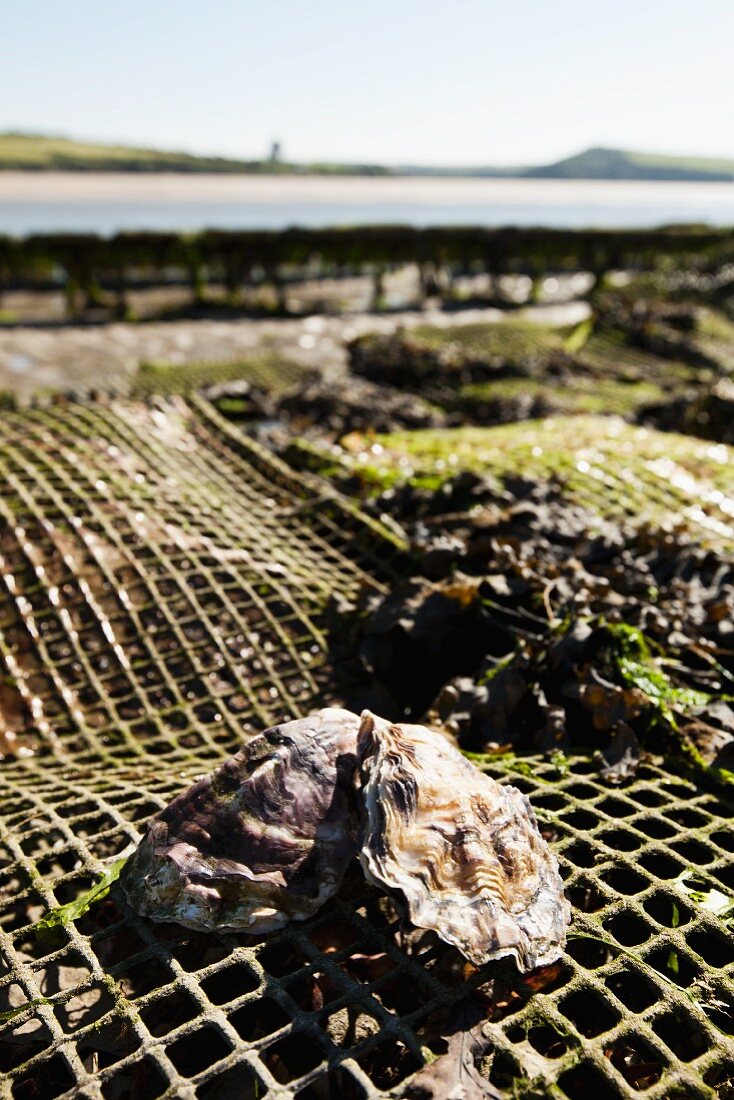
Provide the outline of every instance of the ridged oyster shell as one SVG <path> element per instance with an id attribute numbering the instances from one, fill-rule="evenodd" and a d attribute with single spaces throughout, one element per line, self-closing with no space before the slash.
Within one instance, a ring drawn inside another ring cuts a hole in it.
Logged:
<path id="1" fill-rule="evenodd" d="M 570 914 L 556 860 L 540 834 L 529 800 L 514 787 L 501 785 L 478 770 L 438 733 L 418 725 L 394 725 L 367 712 L 363 713 L 359 745 L 366 826 L 359 858 L 366 876 L 374 885 L 404 895 L 413 925 L 433 930 L 477 966 L 506 955 L 513 955 L 523 972 L 551 962 L 561 955 Z"/>
<path id="2" fill-rule="evenodd" d="M 250 741 L 238 753 L 173 800 L 150 824 L 146 836 L 123 870 L 121 880 L 133 909 L 156 921 L 174 921 L 194 930 L 236 930 L 260 934 L 313 915 L 338 889 L 349 862 L 357 852 L 359 827 L 354 785 L 359 717 L 345 710 L 327 708 L 310 717 L 275 726 Z"/>

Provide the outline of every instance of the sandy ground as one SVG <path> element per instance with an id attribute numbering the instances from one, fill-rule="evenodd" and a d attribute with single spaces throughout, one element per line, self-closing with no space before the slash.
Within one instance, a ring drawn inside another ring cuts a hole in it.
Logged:
<path id="1" fill-rule="evenodd" d="M 639 203 L 660 205 L 666 202 L 693 203 L 700 201 L 701 183 L 681 181 L 573 180 L 410 176 L 388 177 L 344 176 L 287 176 L 165 173 L 25 172 L 8 171 L 0 173 L 0 202 L 49 203 L 78 202 L 217 202 L 240 201 L 269 205 L 291 202 L 348 204 L 381 202 L 458 205 L 488 202 L 517 205 L 551 204 L 556 206 Z M 705 183 L 706 195 L 713 204 L 732 201 L 730 183 Z"/>
<path id="2" fill-rule="evenodd" d="M 315 315 L 297 319 L 239 320 L 229 321 L 199 320 L 43 328 L 24 326 L 0 329 L 0 390 L 11 390 L 23 401 L 39 390 L 69 388 L 81 391 L 93 386 L 105 390 L 124 391 L 142 359 L 181 363 L 208 360 L 229 360 L 258 349 L 271 348 L 332 376 L 344 369 L 346 363 L 345 342 L 367 331 L 390 332 L 401 326 L 408 328 L 420 324 L 451 325 L 481 321 L 503 323 L 506 314 L 494 309 L 465 310 L 458 314 L 429 309 L 383 314 L 361 312 L 340 316 Z M 581 301 L 558 305 L 531 307 L 511 315 L 551 323 L 575 323 L 588 315 L 588 306 Z"/>

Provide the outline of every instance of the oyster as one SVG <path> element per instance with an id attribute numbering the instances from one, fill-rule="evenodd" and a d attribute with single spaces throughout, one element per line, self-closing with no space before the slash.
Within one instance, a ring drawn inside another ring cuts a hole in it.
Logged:
<path id="1" fill-rule="evenodd" d="M 145 838 L 124 868 L 121 879 L 132 908 L 155 921 L 173 921 L 196 930 L 236 930 L 260 934 L 312 915 L 337 891 L 349 863 L 357 851 L 359 824 L 353 781 L 357 763 L 358 717 L 344 709 L 324 709 L 313 716 L 272 727 L 248 743 L 236 754 L 176 798 L 151 821 Z"/>
<path id="2" fill-rule="evenodd" d="M 564 896 L 557 861 L 540 835 L 529 800 L 515 788 L 499 784 L 472 765 L 439 734 L 418 725 L 395 725 L 364 711 L 359 738 L 360 763 L 366 822 L 360 858 L 367 879 L 381 888 L 403 894 L 411 920 L 418 928 L 431 929 L 476 965 L 511 954 L 524 972 L 556 960 L 563 950 L 570 909 Z"/>

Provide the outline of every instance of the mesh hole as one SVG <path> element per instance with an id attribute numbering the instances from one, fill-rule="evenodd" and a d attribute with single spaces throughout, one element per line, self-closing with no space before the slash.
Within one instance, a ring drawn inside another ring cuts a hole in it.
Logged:
<path id="1" fill-rule="evenodd" d="M 167 1082 L 160 1069 L 152 1059 L 146 1057 L 108 1078 L 101 1085 L 101 1093 L 106 1100 L 154 1100 L 167 1089 Z"/>
<path id="2" fill-rule="evenodd" d="M 697 866 L 708 864 L 714 860 L 715 856 L 707 846 L 697 841 L 685 840 L 687 841 L 672 842 L 671 847 L 683 857 L 690 865 Z"/>
<path id="3" fill-rule="evenodd" d="M 593 1065 L 590 1061 L 584 1060 L 577 1065 L 560 1076 L 559 1085 L 569 1100 L 587 1100 L 592 1097 L 596 1100 L 619 1100 L 619 1093 Z"/>
<path id="4" fill-rule="evenodd" d="M 258 953 L 258 960 L 265 970 L 276 977 L 282 977 L 299 969 L 310 961 L 293 943 L 280 940 L 267 945 Z"/>
<path id="5" fill-rule="evenodd" d="M 566 997 L 559 1006 L 561 1011 L 574 1025 L 579 1033 L 589 1038 L 594 1037 L 614 1027 L 619 1020 L 619 1013 L 609 1004 L 596 994 L 586 990 L 581 990 Z"/>
<path id="6" fill-rule="evenodd" d="M 112 1065 L 131 1054 L 139 1048 L 142 1042 L 126 1019 L 116 1018 L 86 1037 L 76 1046 L 79 1056 L 88 1072 L 95 1073 Z"/>
<path id="7" fill-rule="evenodd" d="M 71 901 L 75 901 L 81 894 L 85 893 L 94 885 L 97 880 L 90 875 L 76 875 L 74 878 L 65 880 L 67 882 L 57 882 L 54 888 L 54 896 L 58 905 L 66 905 Z"/>
<path id="8" fill-rule="evenodd" d="M 341 1048 L 347 1048 L 355 1046 L 364 1040 L 379 1033 L 381 1025 L 375 1016 L 353 1006 L 348 1006 L 339 1009 L 327 1017 L 323 1024 L 324 1030 L 329 1039 L 337 1046 Z"/>
<path id="9" fill-rule="evenodd" d="M 276 1080 L 282 1083 L 287 1083 L 314 1071 L 324 1059 L 325 1054 L 320 1043 L 313 1034 L 300 1031 L 295 1031 L 278 1040 L 261 1055 L 262 1060 Z"/>
<path id="10" fill-rule="evenodd" d="M 663 880 L 675 878 L 685 869 L 685 865 L 679 861 L 664 853 L 652 852 L 641 855 L 638 859 L 640 865 L 656 877 Z"/>
<path id="11" fill-rule="evenodd" d="M 596 815 L 585 810 L 572 810 L 560 815 L 563 822 L 580 831 L 588 832 L 594 829 L 598 824 L 600 819 Z M 534 798 L 534 805 L 538 803 L 538 798 Z"/>
<path id="12" fill-rule="evenodd" d="M 678 825 L 686 829 L 695 829 L 707 824 L 708 819 L 705 815 L 693 809 L 687 808 L 677 808 L 666 812 L 665 816 Z"/>
<path id="13" fill-rule="evenodd" d="M 683 988 L 687 988 L 700 975 L 700 971 L 684 952 L 678 950 L 673 944 L 658 947 L 646 956 L 646 961 L 656 970 L 666 978 Z"/>
<path id="14" fill-rule="evenodd" d="M 59 1053 L 50 1059 L 38 1065 L 29 1073 L 13 1083 L 12 1090 L 12 1096 L 18 1100 L 51 1100 L 66 1091 L 74 1085 L 74 1077 L 68 1065 Z"/>
<path id="15" fill-rule="evenodd" d="M 242 1039 L 250 1042 L 264 1037 L 278 1031 L 290 1023 L 290 1017 L 278 1002 L 268 997 L 263 997 L 251 1001 L 237 1010 L 229 1017 L 230 1022 Z"/>
<path id="16" fill-rule="evenodd" d="M 225 1004 L 257 989 L 260 984 L 260 980 L 246 965 L 240 963 L 227 967 L 202 980 L 201 987 L 206 996 L 215 1004 Z"/>
<path id="17" fill-rule="evenodd" d="M 734 865 L 729 864 L 715 869 L 711 872 L 720 882 L 731 890 L 734 890 Z"/>
<path id="18" fill-rule="evenodd" d="M 656 790 L 643 788 L 635 791 L 635 801 L 644 806 L 654 808 L 670 803 L 670 796 L 662 793 Z"/>
<path id="19" fill-rule="evenodd" d="M 700 806 L 703 811 L 711 815 L 729 820 L 734 816 L 734 803 L 721 797 L 707 796 L 701 800 Z"/>
<path id="20" fill-rule="evenodd" d="M 708 1043 L 704 1033 L 698 1022 L 688 1016 L 681 1013 L 667 1013 L 654 1021 L 652 1025 L 653 1029 L 673 1053 L 684 1062 L 689 1062 L 701 1055 L 708 1049 Z"/>
<path id="21" fill-rule="evenodd" d="M 588 843 L 579 839 L 563 850 L 563 855 L 573 863 L 576 867 L 588 868 L 592 867 L 598 857 L 598 852 Z"/>
<path id="22" fill-rule="evenodd" d="M 6 907 L 0 916 L 0 927 L 7 933 L 31 926 L 45 913 L 46 906 L 41 896 L 32 891 L 25 897 Z"/>
<path id="23" fill-rule="evenodd" d="M 390 1038 L 377 1043 L 357 1059 L 358 1063 L 378 1088 L 386 1090 L 392 1088 L 422 1066 L 420 1060 L 398 1039 Z"/>
<path id="24" fill-rule="evenodd" d="M 3 1031 L 0 1035 L 0 1071 L 5 1072 L 17 1068 L 50 1046 L 51 1034 L 47 1026 L 36 1017 L 31 1017 L 28 1021 Z M 28 1000 L 22 989 L 16 1000 L 16 1005 Z M 3 996 L 3 1012 L 10 1007 L 7 998 Z M 5 995 L 9 991 L 7 986 L 1 991 Z M 14 990 L 20 990 L 19 986 L 13 986 Z"/>
<path id="25" fill-rule="evenodd" d="M 595 787 L 589 784 L 581 782 L 575 782 L 565 787 L 565 793 L 575 799 L 583 800 L 596 798 L 599 792 Z"/>
<path id="26" fill-rule="evenodd" d="M 603 830 L 598 837 L 609 847 L 615 851 L 633 851 L 641 847 L 644 842 L 642 839 L 630 831 L 622 829 Z"/>
<path id="27" fill-rule="evenodd" d="M 606 978 L 605 984 L 628 1009 L 635 1013 L 639 1013 L 660 999 L 660 993 L 649 981 L 636 971 L 626 970 Z"/>
<path id="28" fill-rule="evenodd" d="M 679 783 L 664 781 L 662 786 L 666 794 L 669 798 L 681 800 L 687 800 L 696 797 L 699 793 L 695 787 L 691 785 L 686 785 Z"/>
<path id="29" fill-rule="evenodd" d="M 119 965 L 145 949 L 145 944 L 131 926 L 126 926 L 102 938 L 97 938 L 92 944 L 92 948 L 100 962 L 106 966 L 112 966 Z"/>
<path id="30" fill-rule="evenodd" d="M 688 907 L 676 896 L 660 890 L 644 900 L 643 907 L 658 923 L 666 927 L 679 927 L 690 922 L 692 914 Z"/>
<path id="31" fill-rule="evenodd" d="M 81 991 L 73 996 L 62 1005 L 54 1009 L 54 1013 L 65 1033 L 69 1033 L 90 1024 L 99 1019 L 114 1007 L 114 1001 L 105 987 L 98 984 Z M 79 980 L 74 975 L 74 971 L 63 966 L 59 969 L 61 975 L 58 984 L 61 988 Z M 52 983 L 56 988 L 56 979 Z"/>
<path id="32" fill-rule="evenodd" d="M 151 1035 L 158 1037 L 165 1035 L 181 1025 L 195 1018 L 199 1013 L 199 1006 L 185 991 L 177 990 L 164 997 L 158 997 L 140 1010 L 140 1016 Z"/>
<path id="33" fill-rule="evenodd" d="M 385 953 L 378 952 L 375 956 L 358 954 L 351 955 L 339 962 L 339 966 L 351 977 L 359 983 L 366 984 L 394 971 L 399 967 L 397 961 L 389 955 Z"/>
<path id="34" fill-rule="evenodd" d="M 594 970 L 605 964 L 611 957 L 610 949 L 599 941 L 582 938 L 572 938 L 567 945 L 567 953 L 585 969 Z"/>
<path id="35" fill-rule="evenodd" d="M 551 993 L 567 984 L 573 976 L 573 969 L 565 963 L 557 962 L 536 969 L 524 979 L 523 984 L 530 993 L 541 991 L 545 993 Z M 492 1020 L 503 1018 L 507 1011 L 498 1013 L 498 1006 L 494 1005 L 491 1015 Z M 516 1005 L 513 1007 L 509 1007 L 508 1011 L 513 1012 L 520 1006 Z"/>
<path id="36" fill-rule="evenodd" d="M 145 960 L 126 967 L 117 973 L 117 982 L 119 987 L 128 999 L 134 999 L 154 990 L 163 988 L 172 981 L 172 975 L 168 968 L 155 958 Z"/>
<path id="37" fill-rule="evenodd" d="M 635 807 L 627 802 L 617 798 L 609 797 L 598 803 L 597 808 L 601 810 L 609 816 L 615 819 L 628 817 L 635 813 Z"/>
<path id="38" fill-rule="evenodd" d="M 312 972 L 299 977 L 287 986 L 288 994 L 300 1009 L 307 1012 L 317 1011 L 343 993 L 344 989 L 338 985 L 330 975 L 320 972 Z"/>
<path id="39" fill-rule="evenodd" d="M 711 834 L 710 839 L 718 846 L 726 851 L 730 852 L 734 851 L 734 832 L 721 830 Z"/>
<path id="40" fill-rule="evenodd" d="M 109 896 L 96 903 L 76 921 L 76 928 L 85 935 L 92 936 L 111 926 L 119 925 L 124 918 L 124 914 L 113 897 Z"/>
<path id="41" fill-rule="evenodd" d="M 56 853 L 50 856 L 45 857 L 37 863 L 38 873 L 44 877 L 57 877 L 63 873 L 68 873 L 76 869 L 81 863 L 81 857 L 77 851 L 72 850 L 61 853 Z M 20 883 L 17 888 L 20 888 Z"/>
<path id="42" fill-rule="evenodd" d="M 712 967 L 721 968 L 730 964 L 734 959 L 734 944 L 729 940 L 719 934 L 702 929 L 698 929 L 690 934 L 687 940 L 688 945 Z"/>
<path id="43" fill-rule="evenodd" d="M 518 1079 L 522 1080 L 525 1075 L 514 1059 L 506 1051 L 499 1051 L 492 1060 L 490 1072 L 490 1082 L 500 1089 L 515 1090 Z"/>
<path id="44" fill-rule="evenodd" d="M 562 1056 L 569 1048 L 568 1038 L 549 1025 L 543 1025 L 529 1029 L 527 1036 L 530 1043 L 537 1052 L 547 1058 L 554 1059 Z"/>
<path id="45" fill-rule="evenodd" d="M 596 886 L 584 880 L 565 890 L 567 897 L 573 907 L 583 913 L 593 913 L 603 908 L 607 903 L 606 898 Z"/>
<path id="46" fill-rule="evenodd" d="M 565 799 L 558 793 L 538 794 L 533 800 L 533 805 L 539 809 L 554 812 L 562 810 L 567 804 Z"/>
<path id="47" fill-rule="evenodd" d="M 660 840 L 670 838 L 678 833 L 679 829 L 668 823 L 662 818 L 658 818 L 648 817 L 635 822 L 635 827 L 651 838 Z"/>
<path id="48" fill-rule="evenodd" d="M 734 999 L 725 990 L 717 989 L 710 1003 L 704 1002 L 701 1006 L 709 1019 L 724 1035 L 734 1036 Z"/>
<path id="49" fill-rule="evenodd" d="M 650 937 L 650 929 L 644 920 L 635 914 L 627 911 L 623 911 L 603 921 L 604 926 L 621 945 L 632 946 L 642 943 Z"/>
<path id="50" fill-rule="evenodd" d="M 433 994 L 423 989 L 413 977 L 401 972 L 397 972 L 373 991 L 373 995 L 390 1013 L 402 1016 L 411 1014 L 431 999 Z"/>
<path id="51" fill-rule="evenodd" d="M 258 1100 L 266 1094 L 267 1090 L 255 1072 L 249 1064 L 241 1062 L 218 1075 L 214 1079 L 204 1083 L 197 1088 L 196 1095 L 199 1100 Z"/>
<path id="52" fill-rule="evenodd" d="M 618 866 L 602 872 L 600 876 L 611 888 L 623 895 L 634 895 L 639 893 L 649 885 L 649 880 L 630 868 Z"/>
<path id="53" fill-rule="evenodd" d="M 611 1063 L 621 1074 L 632 1088 L 636 1090 L 643 1090 L 649 1088 L 659 1080 L 662 1075 L 663 1067 L 660 1057 L 646 1044 L 637 1038 L 627 1037 L 611 1046 L 608 1056 Z"/>
<path id="54" fill-rule="evenodd" d="M 176 1068 L 183 1076 L 192 1077 L 225 1057 L 230 1051 L 229 1045 L 219 1031 L 212 1027 L 205 1027 L 196 1031 L 188 1033 L 178 1039 L 166 1049 L 166 1053 Z"/>
<path id="55" fill-rule="evenodd" d="M 196 938 L 171 948 L 171 952 L 183 969 L 190 972 L 198 970 L 223 960 L 230 954 L 230 949 L 212 936 L 202 935 Z M 174 934 L 179 935 L 180 929 L 176 928 Z"/>
<path id="56" fill-rule="evenodd" d="M 730 1060 L 715 1065 L 706 1072 L 703 1076 L 703 1080 L 705 1084 L 717 1090 L 715 1094 L 725 1100 L 730 1100 L 734 1093 L 734 1064 Z"/>

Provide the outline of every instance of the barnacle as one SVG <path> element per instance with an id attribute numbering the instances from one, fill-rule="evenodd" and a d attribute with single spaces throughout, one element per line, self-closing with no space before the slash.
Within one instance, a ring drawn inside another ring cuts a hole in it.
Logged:
<path id="1" fill-rule="evenodd" d="M 359 718 L 346 710 L 325 709 L 310 717 L 275 726 L 247 743 L 238 753 L 180 795 L 152 820 L 146 836 L 125 868 L 121 879 L 131 905 L 141 914 L 159 921 L 173 921 L 196 930 L 215 929 L 263 933 L 312 915 L 337 891 L 347 867 L 358 848 L 358 817 L 353 786 Z"/>
<path id="2" fill-rule="evenodd" d="M 379 887 L 404 895 L 411 921 L 419 928 L 431 929 L 477 965 L 510 954 L 524 971 L 554 961 L 562 952 L 570 910 L 564 895 L 557 862 L 540 834 L 530 803 L 516 788 L 499 784 L 478 770 L 439 734 L 418 725 L 394 725 L 365 711 L 358 741 L 366 823 L 360 858 L 366 878 Z"/>

